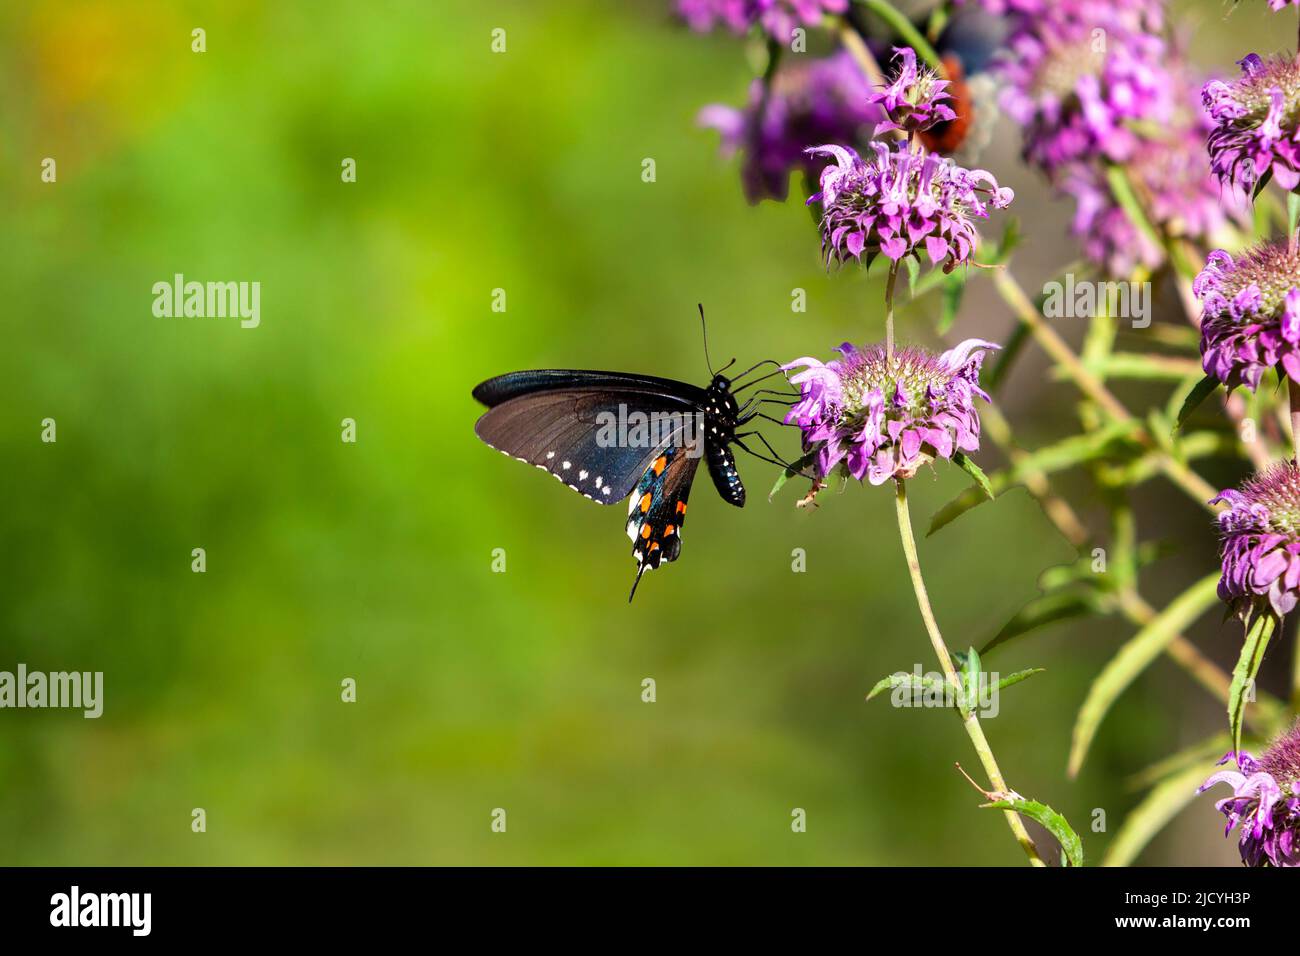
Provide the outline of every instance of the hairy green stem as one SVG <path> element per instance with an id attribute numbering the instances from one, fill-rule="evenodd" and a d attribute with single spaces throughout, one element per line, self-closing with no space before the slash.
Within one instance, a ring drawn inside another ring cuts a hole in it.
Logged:
<path id="1" fill-rule="evenodd" d="M 892 261 L 890 266 L 885 289 L 885 305 L 886 311 L 885 320 L 886 350 L 887 360 L 892 362 L 894 351 L 894 298 L 895 288 L 898 272 L 898 261 Z"/>
<path id="2" fill-rule="evenodd" d="M 958 695 L 962 694 L 961 681 L 935 619 L 921 571 L 907 500 L 905 481 L 899 478 L 896 482 L 896 506 L 900 536 L 918 606 L 933 648 L 948 681 Z M 963 707 L 961 715 L 963 726 L 972 743 L 989 779 L 991 790 L 1002 793 L 1009 791 L 975 711 Z M 1003 811 L 1010 829 L 1034 866 L 1046 866 L 1018 814 L 1012 811 Z"/>

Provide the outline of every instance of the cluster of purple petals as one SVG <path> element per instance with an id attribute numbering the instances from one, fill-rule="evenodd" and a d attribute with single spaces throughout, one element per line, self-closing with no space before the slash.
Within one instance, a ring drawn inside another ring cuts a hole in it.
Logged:
<path id="1" fill-rule="evenodd" d="M 1217 80 L 1207 83 L 1201 92 L 1204 106 L 1215 125 L 1207 140 L 1212 170 L 1221 182 L 1249 192 L 1267 173 L 1285 190 L 1293 190 L 1300 182 L 1300 143 L 1296 120 L 1297 106 L 1300 101 L 1300 65 L 1292 57 L 1279 57 L 1266 61 L 1252 53 L 1239 60 L 1243 75 L 1231 82 Z"/>
<path id="2" fill-rule="evenodd" d="M 1292 462 L 1285 462 L 1260 473 L 1237 489 L 1225 489 L 1211 503 L 1226 503 L 1228 507 L 1218 515 L 1222 541 L 1222 573 L 1218 588 L 1219 597 L 1248 622 L 1259 611 L 1270 611 L 1281 617 L 1293 610 L 1300 595 L 1300 508 L 1300 469 Z"/>
<path id="3" fill-rule="evenodd" d="M 752 203 L 768 197 L 785 201 L 791 171 L 803 169 L 813 181 L 825 163 L 807 156 L 806 148 L 826 141 L 853 142 L 883 117 L 880 109 L 867 103 L 872 87 L 849 52 L 840 52 L 825 58 L 798 58 L 796 63 L 779 71 L 768 90 L 760 78 L 753 81 L 748 105 L 742 110 L 720 105 L 706 106 L 699 114 L 699 123 L 720 131 L 724 154 L 743 152 L 742 182 L 746 198 Z"/>
<path id="4" fill-rule="evenodd" d="M 944 103 L 951 98 L 947 90 L 949 83 L 928 69 L 918 69 L 916 53 L 911 47 L 895 47 L 895 59 L 900 62 L 894 77 L 884 88 L 871 94 L 868 102 L 883 108 L 887 118 L 876 126 L 876 135 L 891 130 L 898 130 L 909 133 L 923 131 L 941 122 L 956 120 L 956 114 Z"/>
<path id="5" fill-rule="evenodd" d="M 1300 383 L 1300 292 L 1299 257 L 1283 244 L 1265 244 L 1239 253 L 1235 259 L 1222 249 L 1210 253 L 1206 265 L 1193 282 L 1193 291 L 1202 304 L 1201 342 L 1202 362 L 1205 371 L 1232 388 L 1242 384 L 1254 392 L 1265 370 L 1278 367 L 1290 378 Z"/>
<path id="6" fill-rule="evenodd" d="M 1166 235 L 1206 242 L 1222 235 L 1227 227 L 1249 228 L 1250 208 L 1243 195 L 1223 191 L 1210 173 L 1204 158 L 1204 143 L 1209 121 L 1198 108 L 1179 114 L 1186 119 L 1140 138 L 1125 171 L 1137 193 L 1142 197 L 1149 222 Z M 1162 264 L 1166 252 L 1135 224 L 1115 198 L 1103 164 L 1074 163 L 1061 177 L 1061 191 L 1073 197 L 1077 205 L 1072 228 L 1087 259 L 1104 267 L 1111 275 L 1129 275 L 1139 265 L 1153 270 Z M 1190 83 L 1183 86 L 1190 93 Z"/>
<path id="7" fill-rule="evenodd" d="M 1252 867 L 1300 867 L 1300 795 L 1296 783 L 1300 770 L 1300 727 L 1294 727 L 1270 746 L 1258 761 L 1244 751 L 1236 754 L 1236 770 L 1220 770 L 1209 777 L 1197 792 L 1201 792 L 1221 782 L 1232 787 L 1233 794 L 1216 802 L 1216 808 L 1228 818 L 1224 836 L 1240 825 L 1239 850 L 1243 864 Z M 1234 756 L 1230 752 L 1218 763 L 1225 764 Z"/>
<path id="8" fill-rule="evenodd" d="M 1002 105 L 1024 131 L 1024 156 L 1053 179 L 1066 164 L 1103 158 L 1117 163 L 1129 160 L 1139 143 L 1134 121 L 1168 122 L 1173 106 L 1167 72 L 1168 48 L 1159 31 L 1163 22 L 1163 4 L 1157 0 L 1061 0 L 1013 18 L 1014 27 L 998 69 L 1007 86 Z"/>
<path id="9" fill-rule="evenodd" d="M 973 219 L 988 219 L 989 207 L 1006 208 L 1015 196 L 1009 188 L 1001 188 L 989 171 L 965 169 L 947 158 L 911 149 L 906 142 L 872 142 L 868 162 L 850 148 L 832 145 L 811 148 L 809 154 L 834 158 L 821 174 L 820 190 L 807 201 L 822 204 L 821 232 L 823 252 L 828 262 L 856 259 L 881 253 L 896 262 L 923 249 L 934 264 L 942 263 L 947 271 L 969 260 L 977 247 L 978 235 Z"/>
<path id="10" fill-rule="evenodd" d="M 1017 2 L 1006 9 L 1014 31 L 997 69 L 1008 86 L 1002 100 L 1007 111 L 1025 128 L 1025 156 L 1077 203 L 1072 228 L 1087 258 L 1115 274 L 1128 274 L 1138 266 L 1154 269 L 1164 261 L 1165 251 L 1138 228 L 1117 201 L 1108 178 L 1108 166 L 1121 162 L 1151 224 L 1164 234 L 1203 242 L 1220 241 L 1226 226 L 1248 227 L 1250 211 L 1243 195 L 1224 192 L 1205 162 L 1204 145 L 1214 126 L 1202 107 L 1202 81 L 1189 67 L 1180 45 L 1164 36 L 1164 0 L 1068 0 L 1047 4 Z"/>
<path id="11" fill-rule="evenodd" d="M 997 349 L 996 344 L 972 338 L 937 356 L 918 347 L 897 350 L 891 358 L 881 344 L 860 349 L 846 342 L 837 348 L 842 358 L 826 363 L 811 357 L 799 358 L 782 367 L 787 370 L 803 368 L 789 379 L 802 393 L 784 420 L 801 428 L 804 452 L 814 452 L 815 473 L 824 478 L 840 465 L 849 476 L 878 486 L 893 478 L 911 478 L 922 465 L 936 458 L 951 458 L 954 451 L 973 452 L 979 447 L 980 423 L 973 402 L 974 397 L 990 400 L 977 382 L 984 349 Z"/>
<path id="12" fill-rule="evenodd" d="M 748 33 L 757 23 L 770 36 L 782 42 L 789 41 L 794 29 L 801 25 L 816 25 L 825 14 L 843 14 L 848 10 L 849 0 L 677 0 L 676 6 L 678 13 L 692 29 L 698 32 L 708 32 L 720 25 L 737 34 Z"/>

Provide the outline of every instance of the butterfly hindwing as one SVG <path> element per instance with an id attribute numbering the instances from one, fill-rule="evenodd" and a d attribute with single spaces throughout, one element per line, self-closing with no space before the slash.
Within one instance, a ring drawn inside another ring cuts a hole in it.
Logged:
<path id="1" fill-rule="evenodd" d="M 630 602 L 643 572 L 657 568 L 661 563 L 675 561 L 681 551 L 681 530 L 685 520 L 688 496 L 700 460 L 687 447 L 667 446 L 652 460 L 639 481 L 629 502 L 627 532 L 633 543 L 633 554 L 638 564 L 637 575 L 629 598 Z"/>

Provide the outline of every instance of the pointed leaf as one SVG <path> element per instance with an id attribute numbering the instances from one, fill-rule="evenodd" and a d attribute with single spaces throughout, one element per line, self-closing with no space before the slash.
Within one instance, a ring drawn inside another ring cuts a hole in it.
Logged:
<path id="1" fill-rule="evenodd" d="M 898 687 L 903 686 L 924 690 L 931 689 L 944 686 L 944 682 L 933 676 L 925 675 L 918 677 L 914 673 L 902 672 L 897 672 L 879 680 L 865 697 L 868 701 L 878 696 L 886 690 L 892 690 Z"/>
<path id="2" fill-rule="evenodd" d="M 1274 628 L 1275 621 L 1271 613 L 1259 613 L 1248 628 L 1238 661 L 1233 670 L 1228 703 L 1229 729 L 1234 752 L 1239 752 L 1245 708 L 1261 664 Z"/>
<path id="3" fill-rule="evenodd" d="M 1035 801 L 1027 800 L 1014 794 L 1009 794 L 992 802 L 980 805 L 984 808 L 1010 810 L 1019 813 L 1036 821 L 1050 832 L 1060 844 L 1064 855 L 1064 861 L 1068 866 L 1079 867 L 1083 866 L 1083 849 L 1079 837 L 1063 816 L 1048 805 Z"/>
<path id="4" fill-rule="evenodd" d="M 943 286 L 942 309 L 938 329 L 940 335 L 946 334 L 952 327 L 957 317 L 964 294 L 966 282 L 966 272 L 962 270 L 956 270 L 945 277 Z"/>
<path id="5" fill-rule="evenodd" d="M 789 479 L 798 475 L 815 460 L 816 452 L 809 452 L 786 468 L 773 484 L 768 496 L 769 502 Z"/>
<path id="6" fill-rule="evenodd" d="M 978 465 L 964 453 L 960 451 L 954 451 L 951 460 L 969 474 L 990 501 L 995 496 L 993 487 L 989 479 Z"/>
<path id="7" fill-rule="evenodd" d="M 1202 402 L 1219 387 L 1220 383 L 1217 379 L 1210 375 L 1206 375 L 1191 390 L 1183 402 L 1177 417 L 1175 425 L 1175 432 L 1181 429 L 1189 417 Z"/>
<path id="8" fill-rule="evenodd" d="M 987 654 L 994 648 L 1030 631 L 1051 623 L 1100 613 L 1103 609 L 1097 597 L 1086 592 L 1072 592 L 1047 594 L 1030 601 L 989 641 L 983 646 L 983 653 Z"/>
<path id="9" fill-rule="evenodd" d="M 1021 682 L 1036 674 L 1044 672 L 1046 668 L 1030 668 L 1014 672 L 1008 676 L 1000 678 L 996 686 L 1000 690 Z"/>

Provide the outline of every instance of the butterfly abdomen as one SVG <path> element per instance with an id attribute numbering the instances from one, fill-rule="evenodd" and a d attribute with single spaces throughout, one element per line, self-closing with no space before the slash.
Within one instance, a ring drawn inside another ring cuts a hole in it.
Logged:
<path id="1" fill-rule="evenodd" d="M 706 455 L 709 471 L 719 495 L 727 502 L 738 507 L 743 507 L 746 499 L 746 492 L 737 471 L 735 458 L 728 445 L 717 443 L 706 443 Z"/>

